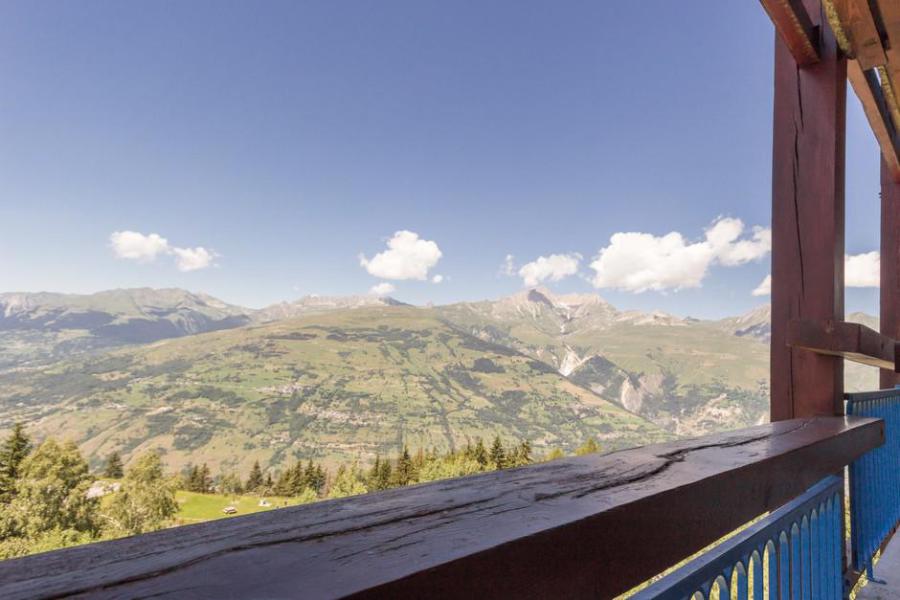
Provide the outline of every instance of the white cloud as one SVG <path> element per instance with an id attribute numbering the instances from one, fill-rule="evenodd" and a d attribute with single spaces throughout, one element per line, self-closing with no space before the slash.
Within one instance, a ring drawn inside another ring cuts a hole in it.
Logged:
<path id="1" fill-rule="evenodd" d="M 158 256 L 174 256 L 177 269 L 184 271 L 191 271 L 210 267 L 217 255 L 215 252 L 202 247 L 188 248 L 172 247 L 166 239 L 155 233 L 146 235 L 138 232 L 130 231 L 117 231 L 110 234 L 110 244 L 115 255 L 119 258 L 145 263 L 154 261 Z"/>
<path id="2" fill-rule="evenodd" d="M 110 243 L 114 253 L 119 258 L 133 260 L 140 262 L 151 262 L 160 254 L 168 254 L 169 246 L 166 239 L 155 233 L 147 235 L 132 231 L 114 231 L 110 236 Z"/>
<path id="3" fill-rule="evenodd" d="M 771 294 L 771 280 L 772 282 L 771 274 L 768 274 L 762 281 L 752 292 L 752 296 L 767 296 Z"/>
<path id="4" fill-rule="evenodd" d="M 194 248 L 172 248 L 172 253 L 174 254 L 177 268 L 181 271 L 186 272 L 207 268 L 211 265 L 216 255 L 215 253 L 202 247 Z"/>
<path id="5" fill-rule="evenodd" d="M 381 296 L 387 295 L 393 293 L 396 289 L 394 285 L 388 282 L 382 282 L 375 285 L 370 289 L 370 294 Z"/>
<path id="6" fill-rule="evenodd" d="M 376 255 L 370 259 L 361 254 L 359 263 L 372 275 L 383 279 L 400 280 L 412 279 L 421 280 L 427 279 L 429 270 L 437 264 L 443 254 L 437 244 L 433 241 L 421 239 L 418 234 L 410 231 L 402 230 L 397 232 L 387 242 L 388 249 Z"/>
<path id="7" fill-rule="evenodd" d="M 703 241 L 689 242 L 677 231 L 661 236 L 638 232 L 622 232 L 613 234 L 607 247 L 601 249 L 589 267 L 596 272 L 591 281 L 596 288 L 610 288 L 637 293 L 652 291 L 676 290 L 700 287 L 712 265 L 737 266 L 766 256 L 771 251 L 771 230 L 754 226 L 751 237 L 740 239 L 745 227 L 741 220 L 732 218 L 718 218 L 707 228 Z"/>
<path id="8" fill-rule="evenodd" d="M 845 287 L 880 287 L 880 254 L 877 250 L 872 252 L 855 255 L 845 255 Z M 761 283 L 753 290 L 752 295 L 757 296 L 771 295 L 771 275 L 767 275 Z"/>
<path id="9" fill-rule="evenodd" d="M 432 283 L 437 284 L 439 284 L 443 282 L 444 278 L 444 276 L 440 274 L 437 274 L 432 277 Z"/>
<path id="10" fill-rule="evenodd" d="M 555 254 L 547 256 L 542 256 L 531 262 L 524 265 L 519 269 L 518 273 L 526 286 L 535 286 L 544 281 L 558 281 L 566 277 L 577 273 L 581 258 L 581 254 L 574 253 L 570 254 Z M 513 258 L 508 255 L 508 259 Z"/>
<path id="11" fill-rule="evenodd" d="M 771 229 L 755 226 L 750 239 L 738 239 L 743 232 L 744 226 L 740 219 L 723 218 L 716 221 L 706 232 L 707 242 L 711 245 L 719 263 L 725 266 L 736 266 L 759 259 L 769 254 L 771 250 Z"/>
<path id="12" fill-rule="evenodd" d="M 880 287 L 880 254 L 877 250 L 872 252 L 855 255 L 847 255 L 845 258 L 845 287 Z"/>

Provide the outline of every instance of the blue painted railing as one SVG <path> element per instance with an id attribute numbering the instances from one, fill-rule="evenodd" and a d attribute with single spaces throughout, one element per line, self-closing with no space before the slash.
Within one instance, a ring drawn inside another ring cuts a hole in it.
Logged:
<path id="1" fill-rule="evenodd" d="M 847 394 L 847 414 L 884 419 L 885 425 L 885 441 L 883 445 L 867 453 L 850 465 L 849 474 L 850 487 L 851 547 L 853 566 L 859 573 L 865 569 L 871 577 L 873 556 L 890 535 L 900 520 L 900 389 L 871 392 Z"/>
<path id="2" fill-rule="evenodd" d="M 842 514 L 843 478 L 832 476 L 821 481 L 802 495 L 765 516 L 754 524 L 631 597 L 639 600 L 660 599 L 666 600 L 707 599 L 718 589 L 718 597 L 723 600 L 735 597 L 741 600 L 759 599 L 838 600 L 843 596 L 842 551 Z"/>

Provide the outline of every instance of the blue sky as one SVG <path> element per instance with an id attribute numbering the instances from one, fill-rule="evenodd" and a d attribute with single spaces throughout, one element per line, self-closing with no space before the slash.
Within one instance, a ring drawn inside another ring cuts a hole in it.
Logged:
<path id="1" fill-rule="evenodd" d="M 769 226 L 773 28 L 758 3 L 739 0 L 608 2 L 453 1 L 321 2 L 48 2 L 31 0 L 0 3 L 0 290 L 89 292 L 113 287 L 176 286 L 210 293 L 230 302 L 256 307 L 308 293 L 351 294 L 390 284 L 397 298 L 417 303 L 481 299 L 515 292 L 525 284 L 518 270 L 541 257 L 558 257 L 528 272 L 563 277 L 543 282 L 558 292 L 597 291 L 618 306 L 707 317 L 737 314 L 767 300 L 751 294 L 769 271 L 769 256 L 746 245 L 743 259 L 733 243 L 753 241 L 753 226 Z M 847 252 L 857 254 L 878 249 L 878 151 L 854 97 L 848 109 Z M 670 271 L 623 284 L 631 250 L 650 253 L 669 232 L 679 232 L 684 248 L 708 252 L 681 283 Z M 746 227 L 724 252 L 702 247 L 706 230 L 719 218 L 740 219 Z M 876 288 L 848 289 L 847 310 L 877 311 Z M 405 250 L 379 255 L 397 231 L 412 232 Z M 131 245 L 112 245 L 113 233 L 158 234 Z M 632 244 L 610 242 L 621 232 L 645 233 Z M 613 247 L 600 274 L 591 267 L 601 250 Z M 513 255 L 512 276 L 502 273 L 506 255 Z"/>

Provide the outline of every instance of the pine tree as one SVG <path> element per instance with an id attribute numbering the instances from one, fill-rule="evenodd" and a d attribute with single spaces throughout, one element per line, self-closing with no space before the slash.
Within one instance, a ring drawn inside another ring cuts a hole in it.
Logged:
<path id="1" fill-rule="evenodd" d="M 197 491 L 204 493 L 209 493 L 212 491 L 213 485 L 209 467 L 205 462 L 198 471 L 197 478 Z"/>
<path id="2" fill-rule="evenodd" d="M 124 466 L 120 454 L 114 451 L 107 459 L 103 473 L 103 477 L 119 479 L 124 476 Z"/>
<path id="3" fill-rule="evenodd" d="M 302 463 L 298 461 L 291 470 L 290 479 L 290 484 L 291 496 L 300 496 L 307 487 L 304 468 Z"/>
<path id="4" fill-rule="evenodd" d="M 600 452 L 600 446 L 595 438 L 591 437 L 586 440 L 580 447 L 576 449 L 575 454 L 579 456 Z"/>
<path id="5" fill-rule="evenodd" d="M 498 434 L 493 441 L 490 453 L 490 464 L 496 469 L 504 469 L 507 465 L 506 454 L 504 450 L 502 442 Z"/>
<path id="6" fill-rule="evenodd" d="M 246 491 L 251 492 L 258 492 L 263 485 L 263 475 L 258 460 L 254 462 L 254 463 L 245 486 Z"/>
<path id="7" fill-rule="evenodd" d="M 399 486 L 404 486 L 410 484 L 413 480 L 413 464 L 407 447 L 404 446 L 401 454 L 396 461 L 396 467 L 394 470 L 394 485 Z"/>
<path id="8" fill-rule="evenodd" d="M 531 446 L 528 440 L 523 440 L 518 447 L 516 466 L 523 466 L 533 463 L 532 451 Z"/>
<path id="9" fill-rule="evenodd" d="M 482 469 L 486 468 L 488 463 L 488 457 L 487 452 L 482 439 L 478 438 L 473 452 L 474 458 L 479 465 L 480 465 Z"/>
<path id="10" fill-rule="evenodd" d="M 23 424 L 16 422 L 10 435 L 0 447 L 0 503 L 10 502 L 15 493 L 16 482 L 19 476 L 22 463 L 31 451 L 31 442 L 24 430 Z"/>

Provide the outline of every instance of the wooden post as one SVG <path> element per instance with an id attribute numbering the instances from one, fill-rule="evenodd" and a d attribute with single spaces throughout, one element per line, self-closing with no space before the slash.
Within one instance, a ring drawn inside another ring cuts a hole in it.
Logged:
<path id="1" fill-rule="evenodd" d="M 771 417 L 773 421 L 816 415 L 843 414 L 843 363 L 840 357 L 823 355 L 786 345 L 790 320 L 816 321 L 825 326 L 830 322 L 844 320 L 844 177 L 846 88 L 847 68 L 818 0 L 802 0 L 818 29 L 820 62 L 800 68 L 780 36 L 776 36 L 774 102 L 772 223 L 773 227 L 771 372 Z"/>
<path id="2" fill-rule="evenodd" d="M 900 184 L 895 179 L 888 164 L 882 157 L 881 162 L 881 209 L 880 276 L 880 332 L 896 340 L 900 339 L 900 319 L 898 313 L 900 309 Z M 891 388 L 900 383 L 900 376 L 892 370 L 880 369 L 880 385 L 882 389 Z"/>

